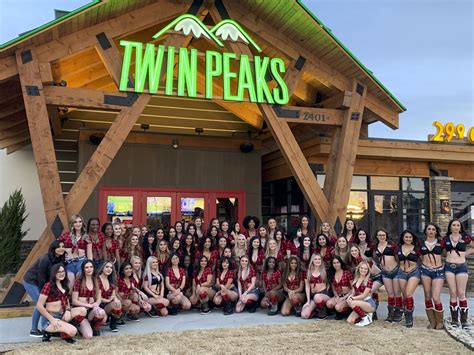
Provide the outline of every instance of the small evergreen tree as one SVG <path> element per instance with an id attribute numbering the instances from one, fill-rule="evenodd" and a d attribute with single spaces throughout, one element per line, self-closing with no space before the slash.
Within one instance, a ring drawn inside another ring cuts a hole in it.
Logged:
<path id="1" fill-rule="evenodd" d="M 8 273 L 15 273 L 20 265 L 20 259 L 21 241 L 28 231 L 22 231 L 22 226 L 28 215 L 26 213 L 26 204 L 21 189 L 13 192 L 5 203 L 0 211 L 0 275 Z"/>

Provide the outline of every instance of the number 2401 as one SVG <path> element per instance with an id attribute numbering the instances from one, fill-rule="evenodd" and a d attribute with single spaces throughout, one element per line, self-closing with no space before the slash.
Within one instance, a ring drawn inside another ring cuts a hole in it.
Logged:
<path id="1" fill-rule="evenodd" d="M 450 142 L 455 136 L 459 139 L 464 139 L 465 135 L 465 128 L 464 124 L 454 125 L 451 121 L 444 125 L 441 122 L 437 121 L 432 124 L 437 129 L 436 134 L 432 137 L 432 141 L 439 142 Z M 474 127 L 471 127 L 467 135 L 468 140 L 470 143 L 474 143 Z"/>

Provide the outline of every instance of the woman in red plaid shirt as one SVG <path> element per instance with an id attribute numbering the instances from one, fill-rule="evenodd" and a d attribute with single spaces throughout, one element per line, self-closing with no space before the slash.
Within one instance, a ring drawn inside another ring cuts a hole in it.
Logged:
<path id="1" fill-rule="evenodd" d="M 102 231 L 105 237 L 104 245 L 105 249 L 105 260 L 113 261 L 114 265 L 118 265 L 120 262 L 119 244 L 116 238 L 119 238 L 122 232 L 120 224 L 116 224 L 112 225 L 111 223 L 105 223 L 102 227 Z"/>
<path id="2" fill-rule="evenodd" d="M 351 283 L 353 279 L 353 275 L 347 268 L 341 257 L 336 255 L 333 258 L 331 262 L 331 269 L 332 281 L 331 283 L 334 296 L 327 301 L 326 306 L 331 309 L 335 309 L 338 314 L 336 314 L 336 319 L 342 319 L 341 314 L 351 309 L 349 308 L 347 303 L 347 299 L 350 293 L 351 289 Z"/>
<path id="3" fill-rule="evenodd" d="M 236 306 L 236 312 L 238 313 L 242 312 L 248 305 L 248 311 L 251 313 L 255 313 L 257 306 L 257 302 L 259 298 L 260 294 L 260 290 L 256 286 L 256 282 L 257 276 L 254 268 L 250 265 L 249 256 L 241 256 L 239 263 L 238 278 L 237 283 L 238 287 L 239 299 Z"/>
<path id="4" fill-rule="evenodd" d="M 169 300 L 165 298 L 165 281 L 164 276 L 160 273 L 158 265 L 158 260 L 155 256 L 150 256 L 147 260 L 143 277 L 143 283 L 142 287 L 148 297 L 147 302 L 151 304 L 155 309 L 154 313 L 163 316 L 169 315 L 167 308 L 169 304 Z"/>
<path id="5" fill-rule="evenodd" d="M 110 318 L 110 330 L 113 332 L 117 332 L 117 322 L 122 314 L 122 305 L 120 300 L 117 296 L 116 290 L 117 286 L 117 280 L 114 267 L 112 261 L 103 263 L 98 272 L 97 282 L 99 288 L 101 292 L 101 302 L 100 306 L 106 313 Z"/>
<path id="6" fill-rule="evenodd" d="M 53 333 L 60 333 L 62 338 L 71 343 L 76 342 L 71 338 L 77 334 L 77 329 L 72 325 L 68 323 L 74 318 L 81 323 L 86 315 L 86 309 L 82 307 L 71 308 L 68 297 L 69 291 L 67 276 L 65 268 L 63 264 L 56 264 L 51 267 L 50 281 L 45 284 L 42 289 L 36 306 L 41 315 L 43 316 L 42 321 L 44 331 L 43 336 L 43 342 L 47 342 Z"/>
<path id="7" fill-rule="evenodd" d="M 262 273 L 262 281 L 265 292 L 265 295 L 260 304 L 262 309 L 269 309 L 268 315 L 276 315 L 278 312 L 278 305 L 284 301 L 284 296 L 282 290 L 282 286 L 281 273 L 278 269 L 278 263 L 276 258 L 272 256 L 268 256 L 265 260 Z M 272 238 L 268 243 L 272 242 L 276 243 Z"/>
<path id="8" fill-rule="evenodd" d="M 213 288 L 216 293 L 213 300 L 214 304 L 218 306 L 224 303 L 223 308 L 224 315 L 228 315 L 233 313 L 233 309 L 232 302 L 235 302 L 239 296 L 238 291 L 234 284 L 235 278 L 235 274 L 231 267 L 233 260 L 229 257 L 223 257 L 220 258 L 217 276 Z"/>
<path id="9" fill-rule="evenodd" d="M 264 227 L 263 225 L 258 228 L 258 236 L 260 239 L 260 244 L 263 249 L 265 249 L 267 241 L 269 238 L 268 232 L 265 226 Z"/>
<path id="10" fill-rule="evenodd" d="M 133 285 L 133 289 L 132 302 L 139 305 L 140 309 L 141 309 L 151 317 L 155 316 L 150 313 L 152 309 L 152 305 L 148 301 L 148 297 L 142 290 L 143 277 L 142 266 L 142 259 L 137 256 L 133 256 L 130 261 L 132 268 L 132 273 L 131 280 Z"/>
<path id="11" fill-rule="evenodd" d="M 95 263 L 97 269 L 105 260 L 109 260 L 105 258 L 106 254 L 105 247 L 105 238 L 104 234 L 100 230 L 100 220 L 97 218 L 90 218 L 87 223 L 87 233 L 89 237 L 90 241 L 92 245 L 93 259 Z"/>
<path id="12" fill-rule="evenodd" d="M 236 245 L 235 245 L 233 250 L 235 263 L 239 265 L 240 259 L 242 256 L 247 255 L 248 246 L 247 244 L 247 240 L 244 234 L 238 234 L 236 238 Z"/>
<path id="13" fill-rule="evenodd" d="M 281 313 L 284 317 L 285 316 L 291 315 L 294 309 L 296 317 L 301 315 L 302 305 L 305 299 L 304 288 L 304 277 L 302 273 L 301 265 L 299 260 L 297 256 L 293 256 L 289 258 L 283 277 L 283 288 L 287 296 L 282 306 Z"/>
<path id="14" fill-rule="evenodd" d="M 93 256 L 92 245 L 87 234 L 83 218 L 79 215 L 73 215 L 70 220 L 69 232 L 64 232 L 58 239 L 64 243 L 66 254 L 66 269 L 68 273 L 69 286 L 71 288 L 74 283 L 76 278 L 80 272 L 82 263 L 87 259 L 92 260 Z"/>
<path id="15" fill-rule="evenodd" d="M 337 240 L 335 248 L 335 255 L 340 256 L 345 265 L 349 265 L 350 261 L 349 259 L 350 257 L 350 248 L 345 236 L 340 236 Z"/>
<path id="16" fill-rule="evenodd" d="M 81 268 L 82 274 L 81 279 L 76 279 L 72 292 L 72 305 L 80 307 L 85 307 L 88 312 L 87 318 L 81 322 L 79 328 L 80 332 L 85 339 L 90 339 L 94 336 L 100 336 L 100 329 L 106 321 L 107 317 L 104 309 L 100 308 L 101 300 L 101 291 L 97 283 L 96 272 L 93 262 L 88 260 L 83 263 Z"/>
<path id="17" fill-rule="evenodd" d="M 319 233 L 322 234 L 324 234 L 327 238 L 329 242 L 328 246 L 335 247 L 337 240 L 336 233 L 332 230 L 331 225 L 327 222 L 323 222 L 321 225 Z"/>
<path id="18" fill-rule="evenodd" d="M 186 281 L 186 274 L 184 269 L 179 266 L 180 260 L 178 254 L 171 254 L 165 281 L 168 292 L 167 298 L 170 302 L 170 315 L 177 315 L 177 307 L 181 307 L 183 310 L 187 310 L 191 308 L 191 303 L 188 298 L 184 295 L 183 291 L 185 287 Z"/>
<path id="19" fill-rule="evenodd" d="M 212 269 L 208 265 L 208 260 L 206 256 L 202 256 L 199 260 L 195 271 L 193 279 L 192 286 L 193 291 L 190 300 L 192 305 L 197 305 L 199 302 L 201 306 L 201 314 L 205 314 L 210 313 L 209 300 L 213 298 L 216 292 L 212 289 L 213 275 Z"/>
<path id="20" fill-rule="evenodd" d="M 330 244 L 329 238 L 324 234 L 322 233 L 315 238 L 315 242 L 312 244 L 315 246 L 314 251 L 315 249 L 315 253 L 320 254 L 323 259 L 326 268 L 329 268 L 331 263 L 332 258 L 334 255 L 334 249 Z"/>
<path id="21" fill-rule="evenodd" d="M 203 238 L 202 237 L 199 247 L 198 251 L 196 252 L 196 256 L 195 265 L 197 264 L 201 257 L 201 256 L 205 256 L 207 257 L 209 261 L 209 265 L 214 272 L 215 268 L 217 262 L 220 257 L 219 253 L 217 250 L 213 250 L 212 243 L 212 238 L 208 236 L 207 236 Z"/>
<path id="22" fill-rule="evenodd" d="M 328 291 L 326 267 L 325 267 L 323 259 L 320 254 L 314 254 L 311 258 L 307 273 L 305 280 L 305 288 L 307 301 L 303 307 L 301 315 L 304 319 L 312 318 L 315 312 L 319 319 L 324 319 L 327 317 L 325 309 L 326 303 L 329 298 Z"/>
<path id="23" fill-rule="evenodd" d="M 352 311 L 347 320 L 348 324 L 355 324 L 358 326 L 365 326 L 372 323 L 372 315 L 376 308 L 375 300 L 371 296 L 373 282 L 370 277 L 370 264 L 366 261 L 361 261 L 357 267 L 355 273 L 354 281 L 352 283 L 352 290 L 347 299 L 347 302 Z"/>
<path id="24" fill-rule="evenodd" d="M 139 321 L 138 317 L 137 317 L 140 312 L 140 306 L 136 303 L 133 302 L 134 287 L 132 279 L 133 270 L 130 262 L 125 262 L 121 264 L 119 272 L 117 295 L 121 302 L 122 306 L 122 312 L 127 315 L 127 319 L 133 321 Z"/>
<path id="25" fill-rule="evenodd" d="M 312 254 L 311 238 L 308 236 L 304 236 L 300 245 L 300 251 L 299 256 L 301 263 L 303 273 L 304 272 L 306 272 L 310 263 L 310 261 Z"/>
<path id="26" fill-rule="evenodd" d="M 249 242 L 248 254 L 249 258 L 250 264 L 253 267 L 257 274 L 257 280 L 258 280 L 262 270 L 263 264 L 263 262 L 265 258 L 265 254 L 264 250 L 261 245 L 261 239 L 258 237 L 252 237 Z"/>

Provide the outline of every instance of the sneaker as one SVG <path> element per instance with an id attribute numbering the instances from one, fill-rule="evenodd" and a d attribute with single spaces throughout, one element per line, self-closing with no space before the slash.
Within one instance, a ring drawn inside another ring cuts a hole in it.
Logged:
<path id="1" fill-rule="evenodd" d="M 369 318 L 367 315 L 363 317 L 359 322 L 355 324 L 356 326 L 363 327 L 368 325 L 371 324 L 371 320 L 369 320 Z"/>
<path id="2" fill-rule="evenodd" d="M 157 318 L 158 316 L 150 311 L 148 312 L 144 312 L 151 318 Z"/>
<path id="3" fill-rule="evenodd" d="M 370 323 L 369 324 L 373 322 L 373 317 L 374 313 L 367 313 L 366 315 L 368 318 Z"/>
<path id="4" fill-rule="evenodd" d="M 268 315 L 271 316 L 276 315 L 278 312 L 278 304 L 276 303 L 272 303 L 270 308 L 268 312 Z"/>
<path id="5" fill-rule="evenodd" d="M 29 336 L 34 337 L 38 337 L 38 338 L 43 336 L 43 334 L 40 330 L 36 329 L 34 330 L 30 330 Z"/>
<path id="6" fill-rule="evenodd" d="M 318 313 L 319 313 L 317 319 L 319 320 L 323 320 L 327 318 L 327 313 L 325 308 L 321 309 L 320 309 Z"/>
<path id="7" fill-rule="evenodd" d="M 117 319 L 116 324 L 118 326 L 125 326 L 126 324 L 125 322 L 122 318 L 118 320 Z"/>
<path id="8" fill-rule="evenodd" d="M 135 315 L 129 315 L 131 314 L 127 315 L 127 320 L 135 322 L 140 322 L 140 319 Z"/>

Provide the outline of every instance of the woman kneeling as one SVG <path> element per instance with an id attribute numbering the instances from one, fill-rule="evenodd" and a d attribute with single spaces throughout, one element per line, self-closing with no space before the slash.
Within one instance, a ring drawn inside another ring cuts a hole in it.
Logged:
<path id="1" fill-rule="evenodd" d="M 347 320 L 348 323 L 357 325 L 358 326 L 365 326 L 372 323 L 372 315 L 376 308 L 375 300 L 371 297 L 371 293 L 373 282 L 370 278 L 370 264 L 366 261 L 361 261 L 356 269 L 354 280 L 352 284 L 352 290 L 347 300 L 348 305 L 351 307 L 352 311 Z"/>

